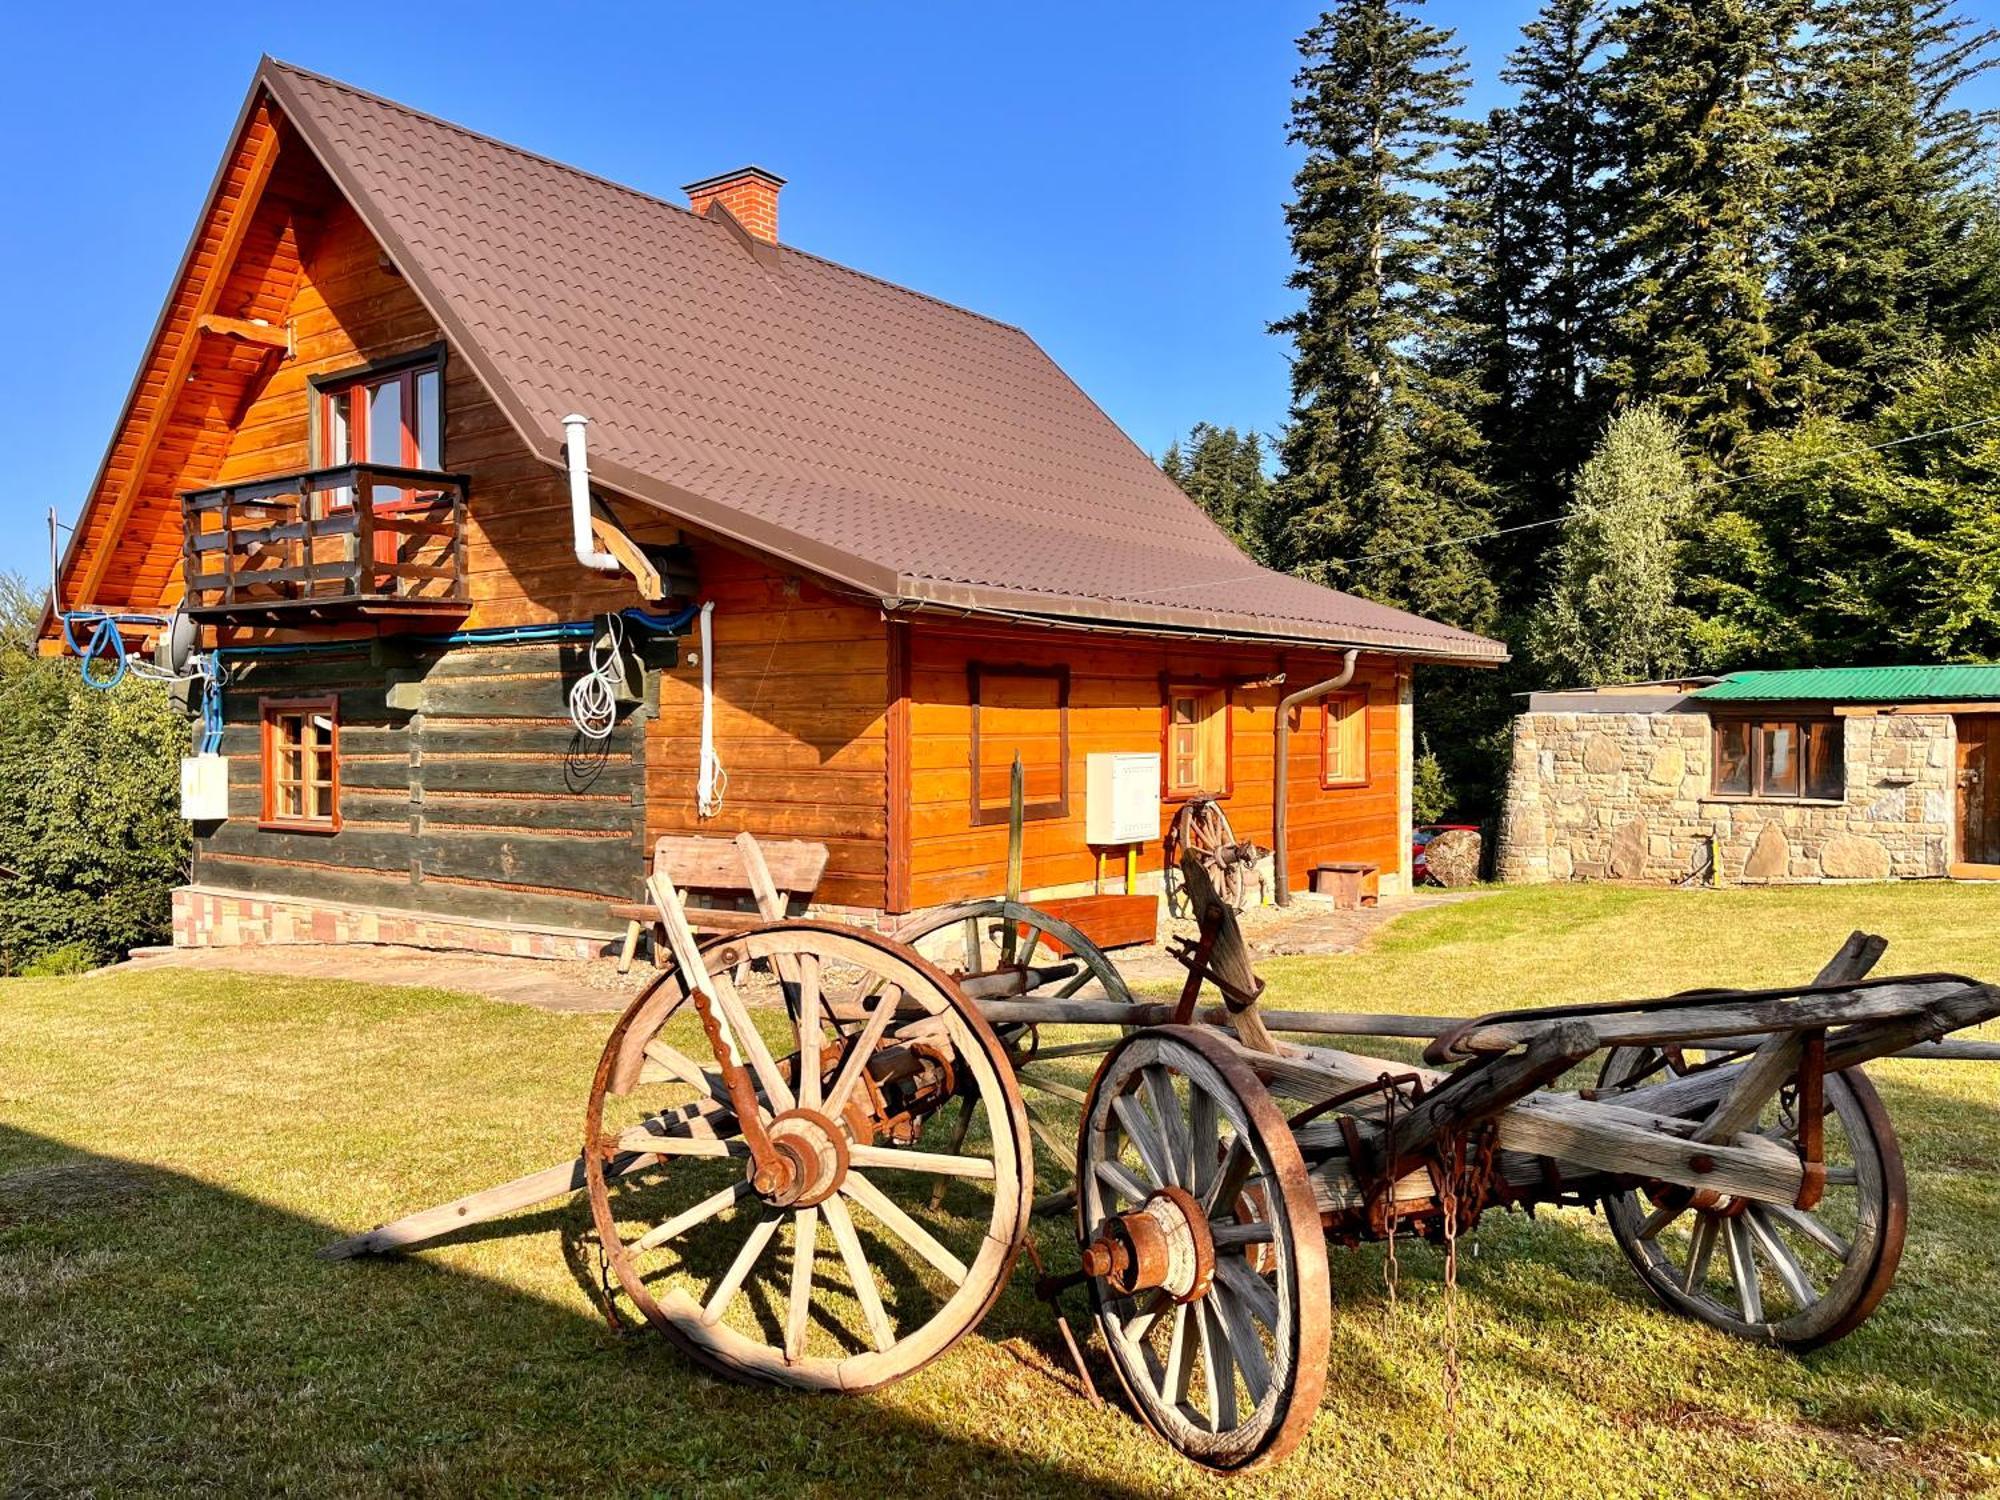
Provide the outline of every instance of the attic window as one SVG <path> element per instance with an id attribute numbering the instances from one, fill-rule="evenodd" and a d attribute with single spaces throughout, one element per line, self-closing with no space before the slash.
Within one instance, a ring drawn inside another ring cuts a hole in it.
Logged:
<path id="1" fill-rule="evenodd" d="M 393 367 L 377 366 L 320 383 L 316 391 L 315 467 L 331 468 L 353 463 L 367 463 L 437 472 L 442 469 L 443 383 L 441 360 L 435 353 L 419 359 L 402 361 Z M 404 498 L 401 491 L 379 486 L 374 492 L 377 506 Z M 333 504 L 352 504 L 351 497 L 342 497 Z"/>

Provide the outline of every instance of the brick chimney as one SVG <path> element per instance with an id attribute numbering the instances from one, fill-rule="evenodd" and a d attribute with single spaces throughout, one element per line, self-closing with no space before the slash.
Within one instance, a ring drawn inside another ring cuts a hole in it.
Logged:
<path id="1" fill-rule="evenodd" d="M 752 236 L 769 243 L 777 243 L 777 209 L 779 192 L 786 180 L 754 165 L 742 168 L 687 184 L 684 188 L 694 213 L 705 213 L 711 203 L 720 203 Z"/>

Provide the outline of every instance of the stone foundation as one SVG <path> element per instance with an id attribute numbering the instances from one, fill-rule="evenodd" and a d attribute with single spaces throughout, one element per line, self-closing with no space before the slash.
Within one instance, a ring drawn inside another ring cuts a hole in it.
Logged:
<path id="1" fill-rule="evenodd" d="M 1845 787 L 1841 801 L 1717 798 L 1711 795 L 1712 726 L 1707 712 L 1685 708 L 1655 713 L 1529 713 L 1515 719 L 1511 770 L 1497 856 L 1500 880 L 1521 883 L 1604 878 L 1661 882 L 1682 880 L 1697 868 L 1711 836 L 1721 877 L 1727 883 L 1776 883 L 1942 877 L 1948 873 L 1954 814 L 1954 722 L 1949 715 L 1905 713 L 1845 718 Z"/>
<path id="2" fill-rule="evenodd" d="M 591 959 L 604 953 L 614 943 L 607 935 L 560 929 L 537 929 L 390 909 L 329 905 L 291 897 L 274 897 L 192 886 L 173 892 L 173 944 L 178 947 L 216 947 L 348 943 L 382 944 L 550 959 Z"/>

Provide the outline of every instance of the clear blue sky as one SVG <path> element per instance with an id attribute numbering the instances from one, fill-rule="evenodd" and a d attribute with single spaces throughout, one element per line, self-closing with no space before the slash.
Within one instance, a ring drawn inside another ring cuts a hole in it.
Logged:
<path id="1" fill-rule="evenodd" d="M 377 7 L 72 4 L 42 7 L 0 61 L 0 272 L 8 291 L 0 390 L 0 566 L 46 575 L 45 508 L 75 518 L 260 52 L 264 51 L 679 202 L 679 184 L 751 161 L 786 176 L 780 231 L 793 244 L 1024 326 L 1144 448 L 1156 453 L 1197 419 L 1275 431 L 1287 407 L 1286 344 L 1263 329 L 1290 309 L 1282 210 L 1295 160 L 1283 140 L 1295 41 L 1319 7 L 1296 3 L 826 4 L 483 5 L 432 3 Z M 1458 29 L 1478 79 L 1477 108 L 1500 102 L 1497 67 L 1535 6 L 1526 0 L 1432 0 L 1431 19 Z"/>

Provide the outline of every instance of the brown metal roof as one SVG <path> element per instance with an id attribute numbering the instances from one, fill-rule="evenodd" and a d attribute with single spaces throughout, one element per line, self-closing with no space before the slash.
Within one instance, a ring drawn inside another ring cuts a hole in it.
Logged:
<path id="1" fill-rule="evenodd" d="M 903 607 L 935 607 L 1392 649 L 1473 662 L 1504 660 L 1500 643 L 1255 566 L 1022 331 L 783 245 L 753 253 L 738 229 L 280 62 L 266 60 L 258 74 L 535 451 L 559 463 L 565 412 L 588 414 L 593 475 L 603 484 Z"/>

